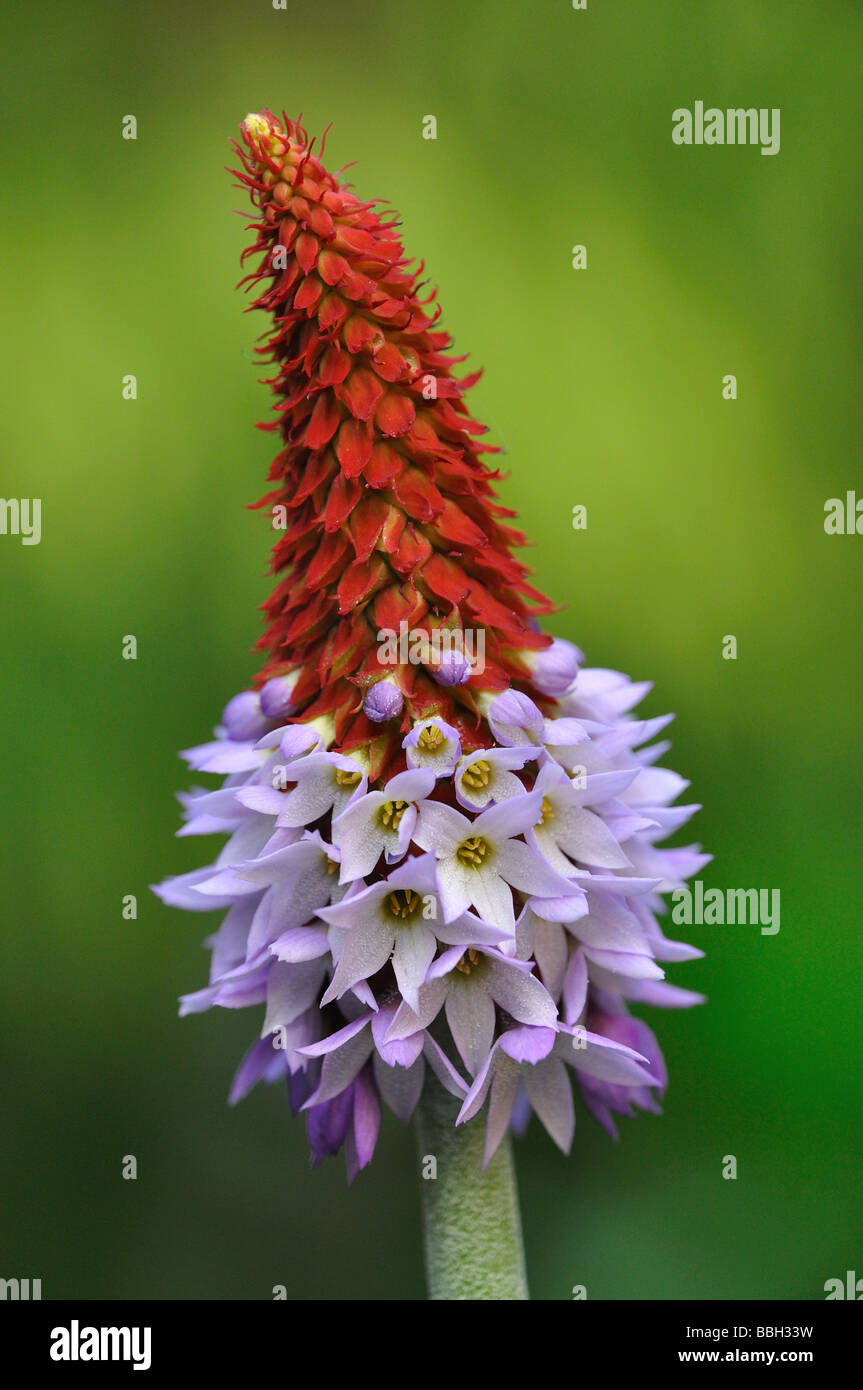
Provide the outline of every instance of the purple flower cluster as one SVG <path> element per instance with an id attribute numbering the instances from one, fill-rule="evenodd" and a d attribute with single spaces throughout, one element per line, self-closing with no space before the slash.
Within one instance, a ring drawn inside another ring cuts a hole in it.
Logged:
<path id="1" fill-rule="evenodd" d="M 547 712 L 520 690 L 480 696 L 487 745 L 464 753 L 458 731 L 439 717 L 415 722 L 403 740 L 405 770 L 373 786 L 363 752 L 338 753 L 327 717 L 290 724 L 292 677 L 281 677 L 229 701 L 215 740 L 182 755 L 196 772 L 224 774 L 222 787 L 184 795 L 184 835 L 219 833 L 229 837 L 215 864 L 167 881 L 156 890 L 165 903 L 197 911 L 222 910 L 225 920 L 207 942 L 212 954 L 209 985 L 182 1000 L 181 1013 L 262 1005 L 264 1025 L 236 1074 L 230 1098 L 235 1103 L 259 1080 L 286 1080 L 292 1110 L 305 1112 L 313 1162 L 345 1148 L 350 1179 L 373 1157 L 383 1101 L 402 1121 L 412 1118 L 429 1068 L 460 1104 L 457 1124 L 486 1112 L 486 1163 L 510 1126 L 521 1132 L 534 1110 L 556 1144 L 568 1151 L 574 1131 L 573 1075 L 588 1109 L 615 1136 L 615 1115 L 656 1109 L 667 1079 L 660 1049 L 648 1025 L 630 1014 L 630 1004 L 686 1008 L 702 998 L 665 981 L 663 965 L 703 954 L 665 937 L 657 920 L 667 895 L 708 862 L 697 846 L 663 849 L 657 843 L 684 824 L 698 807 L 671 805 L 688 784 L 656 763 L 669 745 L 654 740 L 671 718 L 639 720 L 630 713 L 649 687 L 608 669 L 578 669 L 578 650 L 560 640 L 532 661 L 532 686 Z"/>

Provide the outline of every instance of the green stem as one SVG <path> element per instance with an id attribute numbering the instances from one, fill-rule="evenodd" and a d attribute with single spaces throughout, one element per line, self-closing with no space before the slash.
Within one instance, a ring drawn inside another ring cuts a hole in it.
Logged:
<path id="1" fill-rule="evenodd" d="M 485 1124 L 479 1117 L 457 1128 L 454 1120 L 460 1108 L 433 1077 L 427 1075 L 417 1114 L 424 1245 L 429 1299 L 434 1300 L 528 1300 L 528 1295 L 517 1190 L 511 1142 L 508 1135 L 483 1173 L 482 1164 Z"/>

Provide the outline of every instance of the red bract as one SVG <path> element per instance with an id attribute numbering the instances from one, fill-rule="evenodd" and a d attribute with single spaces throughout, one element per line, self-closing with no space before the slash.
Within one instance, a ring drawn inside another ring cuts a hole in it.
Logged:
<path id="1" fill-rule="evenodd" d="M 274 420 L 260 427 L 280 433 L 283 443 L 269 474 L 275 486 L 256 506 L 273 510 L 273 524 L 280 529 L 270 565 L 280 582 L 264 606 L 268 625 L 258 645 L 268 656 L 256 683 L 300 667 L 293 699 L 297 717 L 307 721 L 326 712 L 335 718 L 336 745 L 345 751 L 368 746 L 373 777 L 400 763 L 402 736 L 415 720 L 438 714 L 460 729 L 466 749 L 485 743 L 475 696 L 519 684 L 527 675 L 522 653 L 550 643 L 531 623 L 532 614 L 551 611 L 551 603 L 526 583 L 527 570 L 511 553 L 525 538 L 499 520 L 512 514 L 494 502 L 493 470 L 480 457 L 498 451 L 476 439 L 486 431 L 469 415 L 464 395 L 480 374 L 457 378 L 449 333 L 440 328 L 434 291 L 420 298 L 422 268 L 405 259 L 395 216 L 359 199 L 346 183 L 325 168 L 300 123 L 267 112 L 246 118 L 237 148 L 243 167 L 236 175 L 249 190 L 258 216 L 250 225 L 257 237 L 242 258 L 255 257 L 257 268 L 243 280 L 259 290 L 252 307 L 272 315 L 273 329 L 258 352 L 273 365 Z M 422 666 L 381 666 L 378 632 L 409 628 L 485 634 L 485 669 L 462 685 L 442 689 Z M 404 697 L 403 715 L 386 726 L 370 722 L 361 707 L 368 685 L 386 675 L 396 682 Z"/>

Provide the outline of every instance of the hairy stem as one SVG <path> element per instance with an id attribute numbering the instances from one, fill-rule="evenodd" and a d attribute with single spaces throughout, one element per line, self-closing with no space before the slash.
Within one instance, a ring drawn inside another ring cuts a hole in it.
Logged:
<path id="1" fill-rule="evenodd" d="M 482 1162 L 485 1124 L 479 1118 L 457 1128 L 454 1123 L 459 1107 L 432 1076 L 427 1076 L 417 1114 L 423 1230 L 428 1293 L 430 1300 L 528 1300 L 528 1295 L 515 1171 L 510 1137 L 506 1137 L 483 1173 Z"/>

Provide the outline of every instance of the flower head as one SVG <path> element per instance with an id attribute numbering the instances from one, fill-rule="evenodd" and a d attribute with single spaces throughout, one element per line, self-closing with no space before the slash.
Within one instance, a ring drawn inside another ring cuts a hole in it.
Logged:
<path id="1" fill-rule="evenodd" d="M 666 720 L 636 720 L 630 712 L 648 689 L 615 672 L 587 668 L 577 647 L 541 633 L 537 618 L 551 609 L 512 552 L 523 541 L 496 500 L 482 432 L 464 401 L 478 374 L 460 376 L 432 294 L 423 293 L 422 269 L 405 258 L 394 215 L 361 198 L 326 168 L 300 124 L 264 111 L 241 125 L 239 179 L 254 203 L 251 285 L 272 326 L 259 355 L 270 364 L 275 416 L 262 427 L 279 435 L 269 491 L 259 503 L 277 534 L 271 563 L 277 584 L 265 607 L 264 662 L 254 687 L 229 700 L 213 739 L 184 755 L 196 771 L 223 775 L 223 786 L 185 796 L 183 834 L 221 833 L 229 839 L 213 865 L 170 880 L 157 890 L 168 904 L 227 915 L 210 939 L 210 982 L 183 1001 L 182 1010 L 263 1007 L 262 1031 L 236 1072 L 232 1102 L 260 1081 L 286 1080 L 292 1110 L 304 1113 L 314 1162 L 344 1147 L 351 1177 L 372 1158 L 383 1104 L 407 1121 L 431 1075 L 461 1102 L 460 1124 L 486 1114 L 488 1159 L 508 1127 L 533 1111 L 563 1149 L 572 1140 L 574 1077 L 591 1112 L 607 1127 L 634 1107 L 654 1109 L 666 1075 L 656 1040 L 629 1005 L 681 1006 L 701 997 L 666 983 L 662 964 L 700 954 L 663 936 L 658 920 L 665 894 L 704 865 L 698 847 L 666 849 L 659 843 L 697 808 L 672 804 L 687 784 L 653 763 L 664 747 L 650 744 Z"/>

